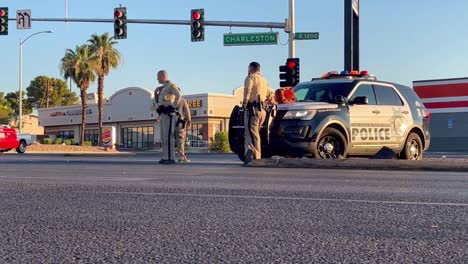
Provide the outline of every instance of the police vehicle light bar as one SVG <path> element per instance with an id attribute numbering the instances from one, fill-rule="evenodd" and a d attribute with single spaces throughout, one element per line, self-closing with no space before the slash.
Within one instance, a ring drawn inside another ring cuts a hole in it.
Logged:
<path id="1" fill-rule="evenodd" d="M 336 71 L 331 71 L 323 73 L 322 76 L 323 79 L 329 79 L 332 77 L 375 77 L 371 75 L 370 75 L 368 71 L 362 71 L 360 72 L 356 70 L 349 71 L 345 70 L 340 72 Z"/>

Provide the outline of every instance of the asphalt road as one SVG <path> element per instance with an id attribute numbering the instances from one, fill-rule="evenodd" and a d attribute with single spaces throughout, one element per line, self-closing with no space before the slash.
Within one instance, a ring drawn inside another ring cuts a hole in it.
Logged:
<path id="1" fill-rule="evenodd" d="M 5 155 L 0 158 L 0 263 L 287 263 L 468 263 L 468 173 L 411 172 L 393 171 L 245 168 L 231 155 L 191 155 L 192 164 L 163 166 L 155 163 L 157 156 L 91 157 L 87 156 L 65 157 L 61 155 Z"/>

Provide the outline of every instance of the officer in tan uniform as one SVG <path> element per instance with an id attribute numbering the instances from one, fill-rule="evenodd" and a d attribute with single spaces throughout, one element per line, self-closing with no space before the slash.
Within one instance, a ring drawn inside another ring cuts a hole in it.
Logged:
<path id="1" fill-rule="evenodd" d="M 244 163 L 246 164 L 250 163 L 253 159 L 261 159 L 261 148 L 260 129 L 266 118 L 266 103 L 269 102 L 273 104 L 275 103 L 274 98 L 274 94 L 272 90 L 269 86 L 266 80 L 260 73 L 260 64 L 257 62 L 253 62 L 249 64 L 248 75 L 245 80 L 244 85 L 243 108 L 245 109 L 244 114 L 245 144 L 245 158 Z"/>
<path id="2" fill-rule="evenodd" d="M 175 163 L 175 144 L 174 139 L 175 127 L 177 119 L 176 113 L 180 103 L 181 95 L 180 91 L 176 85 L 169 81 L 167 72 L 163 70 L 157 73 L 158 82 L 163 85 L 155 89 L 155 94 L 156 98 L 155 99 L 158 105 L 157 112 L 159 115 L 161 131 L 160 136 L 161 140 L 163 157 L 159 162 L 163 164 L 168 164 Z"/>
<path id="3" fill-rule="evenodd" d="M 176 138 L 176 142 L 179 154 L 179 162 L 190 162 L 190 160 L 186 158 L 185 151 L 186 133 L 187 129 L 191 126 L 191 118 L 190 109 L 188 104 L 186 100 L 182 97 L 182 98 L 179 105 L 178 114 L 179 117 L 176 124 L 176 132 L 175 134 Z"/>

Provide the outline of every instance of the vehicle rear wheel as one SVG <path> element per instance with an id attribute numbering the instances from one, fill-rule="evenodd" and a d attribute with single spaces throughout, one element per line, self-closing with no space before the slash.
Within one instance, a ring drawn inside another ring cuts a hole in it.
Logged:
<path id="1" fill-rule="evenodd" d="M 21 154 L 25 153 L 26 149 L 26 143 L 23 139 L 21 142 L 20 140 L 20 144 L 18 148 L 16 149 L 17 153 Z"/>
<path id="2" fill-rule="evenodd" d="M 401 153 L 400 152 L 400 156 L 402 159 L 411 160 L 421 160 L 423 155 L 423 145 L 421 140 L 418 134 L 411 132 L 408 136 L 403 149 Z"/>
<path id="3" fill-rule="evenodd" d="M 314 151 L 314 157 L 317 159 L 344 159 L 347 155 L 347 145 L 346 140 L 342 133 L 338 130 L 334 128 L 328 127 L 323 132 L 320 136 Z"/>

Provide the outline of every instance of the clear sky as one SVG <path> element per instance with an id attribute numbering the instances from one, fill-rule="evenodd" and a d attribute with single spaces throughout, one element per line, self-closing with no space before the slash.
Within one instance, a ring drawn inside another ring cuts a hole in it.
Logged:
<path id="1" fill-rule="evenodd" d="M 368 70 L 380 79 L 411 85 L 413 80 L 461 77 L 468 77 L 468 15 L 468 0 L 361 0 L 361 69 Z M 153 90 L 156 85 L 155 72 L 161 69 L 167 69 L 171 80 L 180 86 L 185 94 L 204 93 L 229 93 L 243 83 L 249 62 L 258 61 L 262 66 L 262 72 L 274 89 L 279 85 L 278 68 L 288 56 L 288 45 L 231 47 L 223 47 L 223 34 L 229 32 L 229 27 L 206 27 L 205 42 L 191 43 L 189 26 L 128 24 L 128 39 L 119 41 L 119 49 L 125 58 L 122 66 L 106 78 L 105 94 L 109 96 L 119 89 L 131 86 L 144 87 Z M 18 90 L 19 39 L 41 30 L 54 30 L 55 34 L 45 34 L 34 36 L 25 43 L 23 51 L 23 87 L 26 88 L 34 77 L 41 75 L 61 78 L 58 65 L 66 49 L 85 43 L 93 33 L 113 32 L 113 23 L 69 23 L 67 28 L 63 22 L 33 22 L 32 30 L 17 30 L 14 22 L 9 22 L 9 36 L 0 36 L 0 91 L 10 92 Z M 152 0 L 69 0 L 69 18 L 113 18 L 113 8 L 121 4 L 127 7 L 129 18 L 189 20 L 191 8 L 205 8 L 205 20 L 283 22 L 288 13 L 288 0 L 174 0 L 170 1 Z M 320 40 L 297 41 L 296 54 L 301 60 L 301 81 L 321 75 L 325 71 L 343 69 L 343 0 L 296 0 L 296 31 L 320 32 Z M 65 13 L 65 0 L 0 0 L 0 6 L 10 7 L 10 17 L 14 17 L 17 9 L 32 9 L 32 17 L 63 18 Z M 232 33 L 269 31 L 269 29 L 232 28 Z M 288 38 L 282 29 L 280 33 L 280 42 L 285 44 Z M 90 87 L 90 92 L 96 91 L 96 83 Z M 77 92 L 74 84 L 72 89 Z"/>

